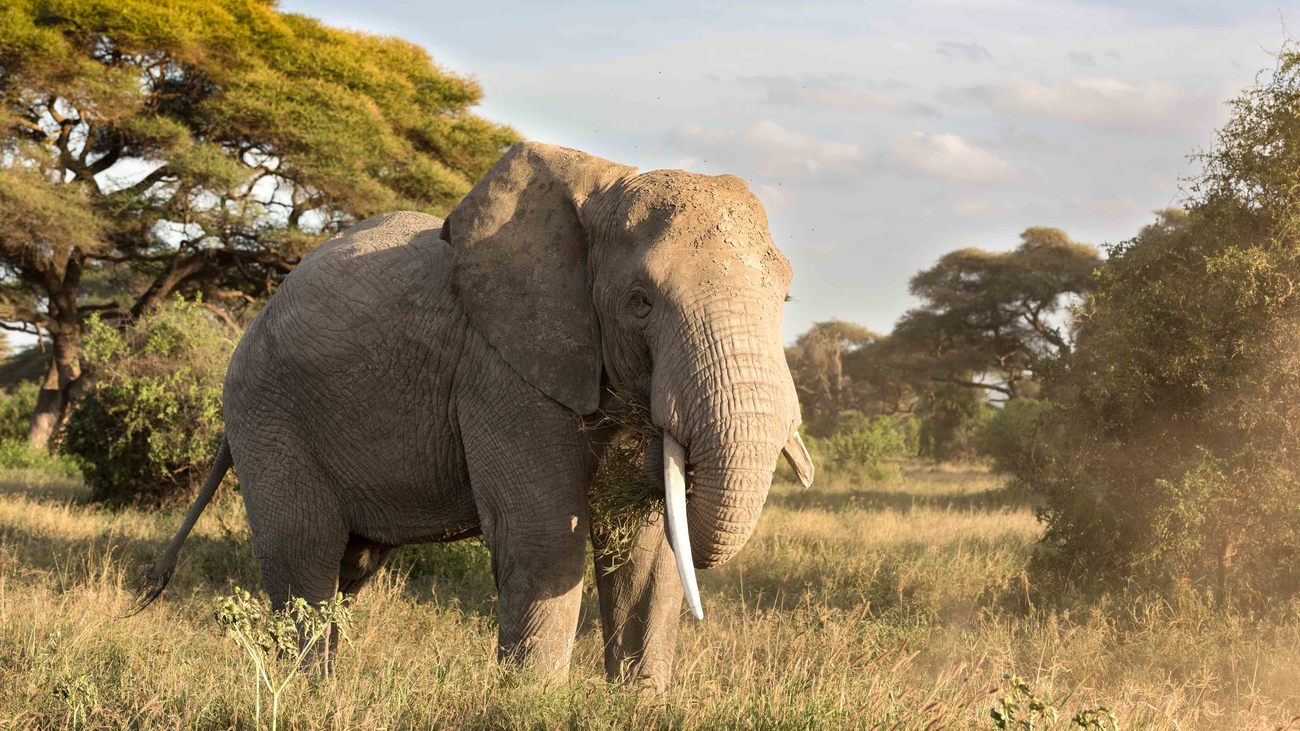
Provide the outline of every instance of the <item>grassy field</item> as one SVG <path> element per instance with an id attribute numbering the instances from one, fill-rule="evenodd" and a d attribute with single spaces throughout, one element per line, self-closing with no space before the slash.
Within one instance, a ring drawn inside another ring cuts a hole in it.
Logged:
<path id="1" fill-rule="evenodd" d="M 1039 715 L 1038 728 L 1071 726 L 1075 714 L 1108 708 L 1122 728 L 1300 729 L 1300 615 L 1265 620 L 1145 602 L 1103 602 L 1051 610 L 1041 607 L 1023 569 L 1039 529 L 1030 510 L 1002 491 L 1000 480 L 977 469 L 914 466 L 887 480 L 860 484 L 825 479 L 810 491 L 777 484 L 757 534 L 735 562 L 700 576 L 708 620 L 683 625 L 675 688 L 658 697 L 606 685 L 601 678 L 594 595 L 586 600 L 571 681 L 548 688 L 500 675 L 493 661 L 493 594 L 486 554 L 478 543 L 408 548 L 361 597 L 336 673 L 325 682 L 296 678 L 282 701 L 280 728 L 532 727 L 993 728 L 991 712 L 1009 692 L 1021 716 Z M 9 472 L 0 485 L 0 728 L 255 728 L 252 664 L 213 621 L 214 602 L 234 586 L 259 587 L 240 504 L 229 492 L 204 515 L 164 598 L 140 616 L 118 619 L 130 607 L 129 579 L 158 553 L 180 520 L 180 513 L 104 512 L 84 505 L 80 484 Z M 1031 690 L 1014 691 L 1005 675 L 1020 676 Z"/>

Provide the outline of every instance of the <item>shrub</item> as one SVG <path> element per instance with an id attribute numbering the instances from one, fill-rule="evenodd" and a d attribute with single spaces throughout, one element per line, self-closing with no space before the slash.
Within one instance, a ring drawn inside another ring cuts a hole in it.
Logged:
<path id="1" fill-rule="evenodd" d="M 848 475 L 857 478 L 880 478 L 881 466 L 884 460 L 905 457 L 907 446 L 907 437 L 905 431 L 893 418 L 885 416 L 870 417 L 859 412 L 846 412 L 841 415 L 834 432 L 829 436 L 821 438 L 807 437 L 806 442 L 818 470 L 824 474 Z"/>
<path id="2" fill-rule="evenodd" d="M 88 325 L 84 356 L 91 383 L 68 418 L 63 449 L 80 460 L 94 500 L 111 504 L 155 505 L 188 497 L 206 475 L 223 430 L 220 415 L 222 379 L 235 343 L 234 335 L 200 305 L 179 300 L 161 307 L 121 331 L 93 318 Z"/>
<path id="3" fill-rule="evenodd" d="M 916 455 L 938 461 L 969 459 L 976 456 L 977 437 L 984 423 L 993 416 L 995 410 L 978 390 L 952 384 L 938 384 L 921 395 L 913 415 L 918 422 Z"/>
<path id="4" fill-rule="evenodd" d="M 22 381 L 0 394 L 0 440 L 12 440 L 25 439 L 30 425 L 40 387 L 39 383 L 32 381 Z"/>
<path id="5" fill-rule="evenodd" d="M 1084 313 L 1074 355 L 1045 371 L 1043 394 L 1054 406 L 1041 425 L 1034 453 L 1015 467 L 1016 481 L 1040 495 L 1046 529 L 1036 569 L 1098 588 L 1124 581 L 1163 591 L 1190 589 L 1233 603 L 1252 604 L 1300 595 L 1300 435 L 1300 273 L 1300 55 L 1293 46 L 1283 53 L 1274 76 L 1236 101 L 1186 209 L 1167 212 L 1130 241 L 1112 248 Z"/>
<path id="6" fill-rule="evenodd" d="M 1013 474 L 1031 459 L 1038 440 L 1038 431 L 1049 414 L 1050 406 L 1046 401 L 1030 398 L 1020 398 L 1009 401 L 983 423 L 977 437 L 977 448 L 980 455 L 990 459 L 995 470 Z"/>

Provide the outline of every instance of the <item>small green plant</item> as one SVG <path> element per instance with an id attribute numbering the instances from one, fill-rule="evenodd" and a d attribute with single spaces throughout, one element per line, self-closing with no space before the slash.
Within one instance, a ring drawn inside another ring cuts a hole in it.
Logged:
<path id="1" fill-rule="evenodd" d="M 1090 731 L 1118 731 L 1119 727 L 1116 716 L 1110 709 L 1102 707 L 1094 709 L 1086 709 L 1075 714 L 1071 720 L 1071 726 Z"/>
<path id="2" fill-rule="evenodd" d="M 990 713 L 994 728 L 1003 731 L 1032 731 L 1055 728 L 1060 715 L 1052 700 L 1039 696 L 1025 679 L 1018 675 L 1009 674 L 1002 676 L 1008 691 L 1000 696 Z M 1093 731 L 1117 731 L 1118 723 L 1114 713 L 1108 708 L 1101 707 L 1082 710 L 1071 717 L 1069 727 Z"/>
<path id="3" fill-rule="evenodd" d="M 1007 691 L 998 700 L 990 712 L 994 728 L 1000 730 L 1033 731 L 1054 726 L 1058 718 L 1058 712 L 1050 700 L 1039 698 L 1025 679 L 1017 675 L 1008 674 L 1003 676 L 1004 683 L 1008 686 Z"/>
<path id="4" fill-rule="evenodd" d="M 331 661 L 329 654 L 333 639 L 330 634 L 337 631 L 339 640 L 345 639 L 351 623 L 351 603 L 341 594 L 314 606 L 297 597 L 281 610 L 271 610 L 237 585 L 230 595 L 219 599 L 214 614 L 217 622 L 248 656 L 254 675 L 255 716 L 257 724 L 261 725 L 262 700 L 261 695 L 264 688 L 271 698 L 270 727 L 273 731 L 277 728 L 280 700 L 285 691 L 312 662 L 318 662 L 321 672 L 328 672 Z"/>
<path id="5" fill-rule="evenodd" d="M 93 678 L 84 673 L 76 674 L 68 672 L 58 678 L 50 691 L 65 709 L 64 723 L 66 728 L 84 728 L 89 724 L 91 713 L 99 701 L 99 689 Z"/>

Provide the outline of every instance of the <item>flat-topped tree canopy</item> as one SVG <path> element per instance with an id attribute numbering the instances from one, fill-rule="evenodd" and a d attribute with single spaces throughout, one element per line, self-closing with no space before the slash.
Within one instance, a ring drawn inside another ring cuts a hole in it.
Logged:
<path id="1" fill-rule="evenodd" d="M 483 94 L 476 81 L 439 68 L 424 50 L 403 40 L 332 28 L 256 0 L 182 0 L 166 4 L 140 0 L 12 0 L 0 15 L 0 201 L 14 215 L 0 235 L 0 314 L 5 328 L 49 336 L 56 352 L 46 390 L 62 392 L 80 376 L 77 352 L 83 314 L 99 311 L 107 318 L 136 316 L 176 291 L 239 303 L 266 295 L 309 249 L 348 223 L 388 209 L 410 209 L 443 215 L 518 136 L 511 130 L 470 113 Z M 79 211 L 73 218 L 54 215 L 69 208 Z"/>

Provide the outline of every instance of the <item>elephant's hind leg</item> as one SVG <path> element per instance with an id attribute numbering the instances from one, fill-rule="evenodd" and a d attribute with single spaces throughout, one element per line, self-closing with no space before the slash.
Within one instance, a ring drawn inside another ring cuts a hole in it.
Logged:
<path id="1" fill-rule="evenodd" d="M 257 484 L 246 484 L 244 494 L 254 549 L 260 565 L 264 585 L 273 609 L 281 610 L 293 599 L 301 599 L 314 606 L 331 599 L 338 590 L 341 563 L 348 546 L 349 534 L 336 507 L 328 502 L 326 490 L 303 484 L 297 485 L 277 484 L 273 493 Z M 332 627 L 311 646 L 311 665 L 324 673 L 330 669 L 334 632 Z M 299 626 L 300 640 L 303 645 L 311 640 Z"/>

